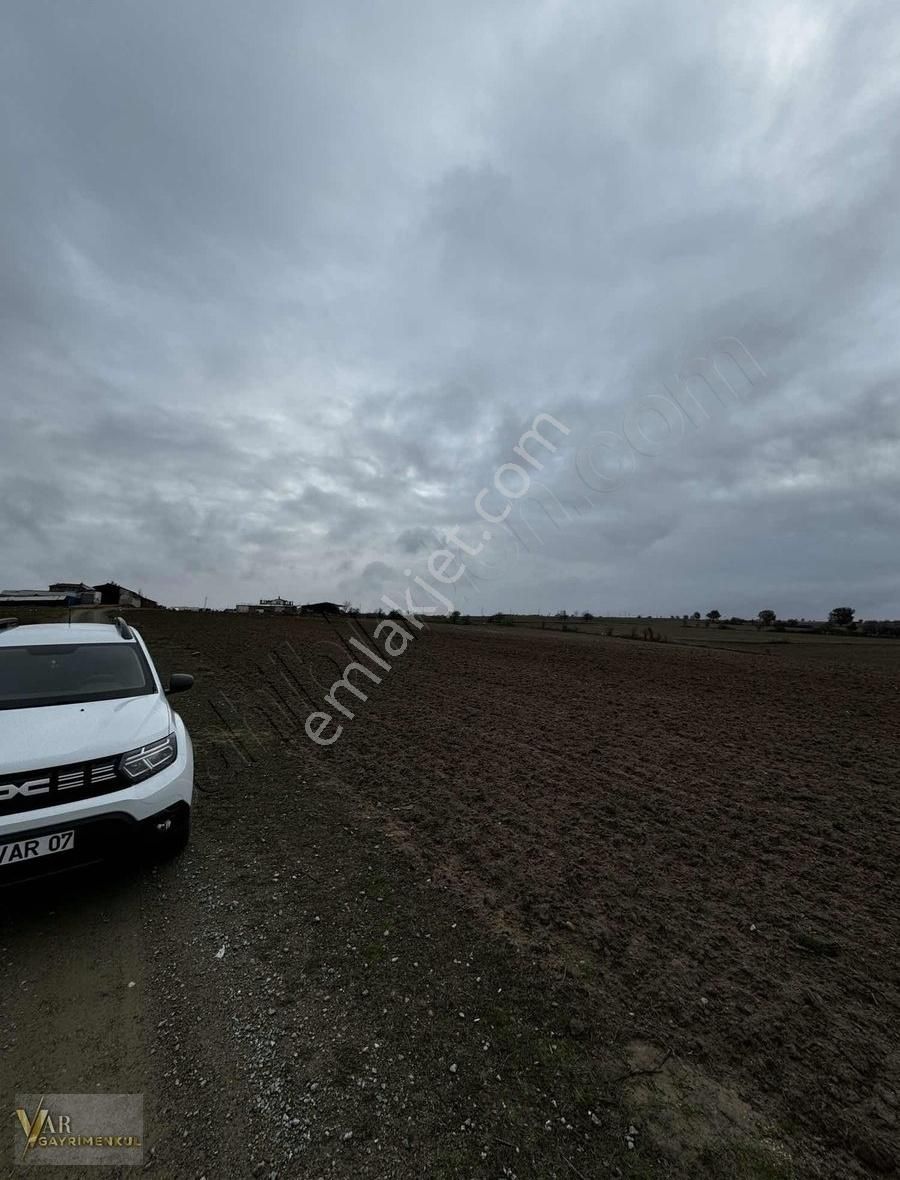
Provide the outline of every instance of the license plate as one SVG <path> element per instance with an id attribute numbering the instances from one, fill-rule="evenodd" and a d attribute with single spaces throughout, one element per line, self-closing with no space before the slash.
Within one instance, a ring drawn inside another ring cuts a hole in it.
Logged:
<path id="1" fill-rule="evenodd" d="M 66 831 L 10 843 L 0 844 L 0 867 L 71 850 L 74 845 L 74 831 Z"/>

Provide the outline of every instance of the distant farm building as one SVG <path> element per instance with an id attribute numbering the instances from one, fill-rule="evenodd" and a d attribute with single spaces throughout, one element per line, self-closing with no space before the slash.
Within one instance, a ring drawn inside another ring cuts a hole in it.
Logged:
<path id="1" fill-rule="evenodd" d="M 292 600 L 277 597 L 270 599 L 260 599 L 257 604 L 237 604 L 236 609 L 237 613 L 272 614 L 295 614 L 298 609 Z"/>
<path id="2" fill-rule="evenodd" d="M 135 609 L 146 608 L 158 608 L 159 604 L 154 600 L 112 582 L 96 585 L 95 590 L 100 592 L 102 605 L 116 605 Z"/>
<path id="3" fill-rule="evenodd" d="M 338 604 L 331 602 L 320 602 L 301 605 L 300 611 L 301 615 L 342 614 L 344 609 Z"/>
<path id="4" fill-rule="evenodd" d="M 11 606 L 60 606 L 75 605 L 65 593 L 53 593 L 49 591 L 29 590 L 5 590 L 0 593 L 0 612 Z"/>
<path id="5" fill-rule="evenodd" d="M 58 582 L 50 585 L 48 590 L 7 590 L 0 592 L 0 604 L 43 606 L 69 606 L 118 605 L 132 608 L 157 607 L 158 603 L 140 594 L 111 583 L 94 586 L 81 582 Z"/>
<path id="6" fill-rule="evenodd" d="M 343 614 L 343 608 L 338 604 L 330 602 L 308 603 L 299 607 L 291 600 L 277 597 L 269 599 L 261 599 L 255 604 L 247 603 L 237 604 L 235 608 L 236 613 L 262 615 L 281 614 L 322 615 L 320 614 L 338 615 Z"/>
<path id="7" fill-rule="evenodd" d="M 49 593 L 63 594 L 75 600 L 69 605 L 95 605 L 101 602 L 101 590 L 81 582 L 57 582 L 49 586 Z"/>

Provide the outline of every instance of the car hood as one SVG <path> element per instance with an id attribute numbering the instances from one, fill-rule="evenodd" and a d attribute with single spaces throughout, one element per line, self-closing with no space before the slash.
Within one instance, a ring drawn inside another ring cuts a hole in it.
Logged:
<path id="1" fill-rule="evenodd" d="M 74 703 L 42 707 L 0 710 L 0 774 L 39 769 L 102 758 L 123 753 L 165 736 L 174 728 L 172 711 L 165 698 L 156 694 L 117 700 Z"/>

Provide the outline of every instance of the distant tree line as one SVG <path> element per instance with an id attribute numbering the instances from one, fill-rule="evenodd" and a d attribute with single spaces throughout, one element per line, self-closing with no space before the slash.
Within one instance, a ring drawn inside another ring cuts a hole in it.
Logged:
<path id="1" fill-rule="evenodd" d="M 839 628 L 844 632 L 869 636 L 900 638 L 900 620 L 875 620 L 857 621 L 855 607 L 841 606 L 831 609 L 826 623 L 794 618 L 780 619 L 774 610 L 768 608 L 759 611 L 756 620 L 733 616 L 722 622 L 722 613 L 715 609 L 706 612 L 706 626 L 714 622 L 722 627 L 755 625 L 759 628 L 771 627 L 778 631 L 797 628 L 825 635 L 834 628 Z M 701 621 L 701 613 L 697 610 L 690 616 L 682 615 L 682 624 L 688 626 L 690 619 L 697 623 Z"/>
<path id="2" fill-rule="evenodd" d="M 758 629 L 771 628 L 776 631 L 799 630 L 815 634 L 828 634 L 839 628 L 841 633 L 879 637 L 900 638 L 900 620 L 856 620 L 855 608 L 842 606 L 830 610 L 827 622 L 793 618 L 782 619 L 770 608 L 760 610 L 755 619 L 736 616 L 725 618 L 717 608 L 705 612 L 705 621 L 700 611 L 680 616 L 682 626 L 701 625 L 708 627 L 714 624 L 720 629 L 753 625 Z M 570 623 L 579 618 L 585 622 L 603 621 L 603 617 L 587 611 L 571 614 L 565 610 L 558 610 L 553 617 L 560 621 L 562 630 L 576 630 Z M 516 626 L 516 616 L 497 612 L 480 621 L 502 626 Z M 469 624 L 472 618 L 454 609 L 447 617 L 452 624 Z M 656 634 L 639 634 L 633 629 L 631 638 L 657 638 Z M 396 611 L 390 611 L 387 617 L 393 619 L 403 617 Z M 605 634 L 612 635 L 612 628 L 606 627 Z M 384 617 L 384 612 L 379 610 L 375 615 Z M 541 627 L 548 625 L 542 617 Z M 679 616 L 672 615 L 670 619 L 677 620 Z M 359 613 L 351 609 L 346 613 Z"/>

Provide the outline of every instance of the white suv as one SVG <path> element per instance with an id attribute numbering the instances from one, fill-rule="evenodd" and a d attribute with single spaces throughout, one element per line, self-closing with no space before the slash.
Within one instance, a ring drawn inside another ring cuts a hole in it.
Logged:
<path id="1" fill-rule="evenodd" d="M 129 837 L 163 857 L 181 850 L 189 839 L 193 784 L 193 750 L 186 728 L 167 700 L 167 695 L 191 688 L 193 677 L 176 673 L 164 690 L 142 637 L 121 618 L 113 624 L 80 623 L 19 626 L 15 619 L 0 619 L 0 885 L 106 858 L 132 846 Z"/>

